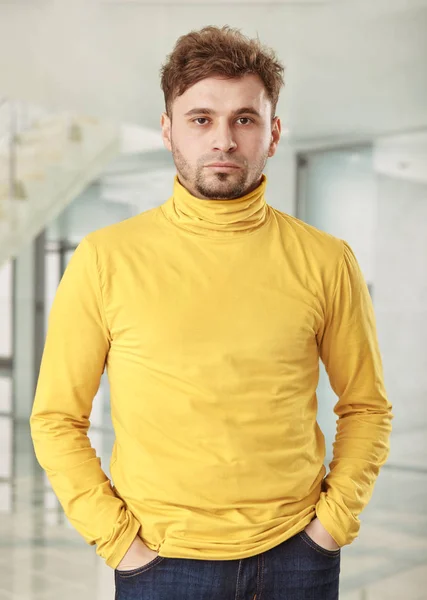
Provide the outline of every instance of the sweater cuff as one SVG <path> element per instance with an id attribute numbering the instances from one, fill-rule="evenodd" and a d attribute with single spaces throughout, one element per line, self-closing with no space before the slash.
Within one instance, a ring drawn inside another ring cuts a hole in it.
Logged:
<path id="1" fill-rule="evenodd" d="M 128 528 L 115 546 L 112 554 L 105 561 L 107 565 L 113 569 L 117 567 L 127 552 L 138 533 L 140 528 L 140 524 L 134 517 L 132 520 L 132 525 Z"/>
<path id="2" fill-rule="evenodd" d="M 330 498 L 326 492 L 321 492 L 320 497 L 316 505 L 316 516 L 324 527 L 340 547 L 350 544 L 357 537 L 360 527 L 360 523 L 359 519 L 338 505 L 335 501 Z"/>

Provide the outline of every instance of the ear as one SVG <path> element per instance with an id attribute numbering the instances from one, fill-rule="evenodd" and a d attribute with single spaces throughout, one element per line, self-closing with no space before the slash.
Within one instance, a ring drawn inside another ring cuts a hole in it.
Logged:
<path id="1" fill-rule="evenodd" d="M 281 136 L 281 122 L 279 117 L 275 117 L 272 122 L 271 140 L 268 155 L 268 157 L 272 157 L 275 153 Z"/>
<path id="2" fill-rule="evenodd" d="M 166 113 L 162 113 L 161 118 L 162 137 L 165 148 L 172 152 L 171 135 L 171 121 L 169 117 Z"/>

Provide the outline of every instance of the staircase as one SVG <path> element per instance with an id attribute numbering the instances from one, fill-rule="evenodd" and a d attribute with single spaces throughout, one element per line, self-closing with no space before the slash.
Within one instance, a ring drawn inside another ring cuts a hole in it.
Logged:
<path id="1" fill-rule="evenodd" d="M 76 198 L 91 181 L 95 179 L 120 152 L 120 130 L 118 126 L 93 118 L 70 113 L 48 114 L 40 109 L 0 100 L 0 267 L 7 259 L 15 257 L 23 246 L 31 241 Z"/>

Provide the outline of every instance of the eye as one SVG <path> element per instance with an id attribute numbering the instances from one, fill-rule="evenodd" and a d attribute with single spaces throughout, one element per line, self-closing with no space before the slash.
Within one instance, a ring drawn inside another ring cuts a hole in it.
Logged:
<path id="1" fill-rule="evenodd" d="M 208 121 L 208 119 L 204 117 L 199 117 L 195 119 L 194 118 L 193 122 L 206 121 Z M 204 123 L 198 123 L 196 124 L 203 125 L 204 125 Z"/>
<path id="2" fill-rule="evenodd" d="M 242 123 L 240 124 L 245 125 L 253 122 L 252 119 L 251 119 L 247 117 L 242 117 L 237 120 L 239 121 L 245 121 L 248 123 Z"/>

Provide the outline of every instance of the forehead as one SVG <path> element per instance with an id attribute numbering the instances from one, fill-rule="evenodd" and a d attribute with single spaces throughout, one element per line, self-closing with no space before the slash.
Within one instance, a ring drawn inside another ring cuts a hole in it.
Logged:
<path id="1" fill-rule="evenodd" d="M 188 110 L 194 107 L 195 105 L 226 112 L 228 110 L 232 111 L 241 106 L 252 106 L 260 111 L 266 110 L 269 104 L 269 99 L 264 84 L 258 75 L 252 74 L 247 74 L 242 77 L 238 78 L 227 79 L 221 76 L 214 76 L 206 78 L 196 83 L 187 89 L 182 95 L 177 97 L 174 101 L 174 106 L 179 112 Z"/>

